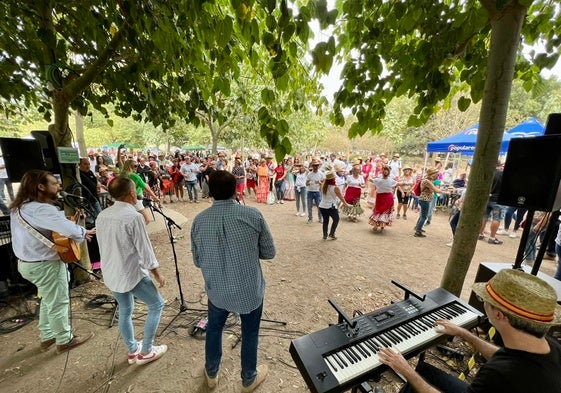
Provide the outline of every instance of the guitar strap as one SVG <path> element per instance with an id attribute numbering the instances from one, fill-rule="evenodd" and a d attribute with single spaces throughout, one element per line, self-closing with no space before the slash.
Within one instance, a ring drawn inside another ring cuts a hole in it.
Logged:
<path id="1" fill-rule="evenodd" d="M 18 211 L 17 219 L 20 224 L 29 231 L 30 234 L 43 243 L 43 244 L 51 249 L 55 249 L 56 244 L 45 236 L 32 226 L 25 220 L 21 214 L 21 212 L 19 208 Z"/>

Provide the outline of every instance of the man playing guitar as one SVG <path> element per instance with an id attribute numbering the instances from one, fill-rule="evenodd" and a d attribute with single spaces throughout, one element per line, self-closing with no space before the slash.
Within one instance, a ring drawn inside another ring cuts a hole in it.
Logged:
<path id="1" fill-rule="evenodd" d="M 51 173 L 43 170 L 30 170 L 24 174 L 16 197 L 10 206 L 13 253 L 18 257 L 18 269 L 21 275 L 35 285 L 41 298 L 39 326 L 42 351 L 48 350 L 56 342 L 57 353 L 61 353 L 78 346 L 95 335 L 91 333 L 80 336 L 73 334 L 69 319 L 69 276 L 66 264 L 60 258 L 55 248 L 46 245 L 52 240 L 53 231 L 79 242 L 90 240 L 96 229 L 87 230 L 67 219 L 53 204 L 60 189 L 60 183 Z"/>

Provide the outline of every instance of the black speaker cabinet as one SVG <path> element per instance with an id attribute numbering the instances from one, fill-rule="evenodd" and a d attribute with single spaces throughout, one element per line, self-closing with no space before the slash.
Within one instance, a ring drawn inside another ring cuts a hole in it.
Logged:
<path id="1" fill-rule="evenodd" d="M 0 147 L 2 151 L 8 177 L 13 182 L 20 182 L 24 174 L 28 171 L 34 169 L 46 169 L 41 146 L 39 142 L 33 139 L 5 138 L 0 138 Z"/>
<path id="2" fill-rule="evenodd" d="M 501 188 L 498 203 L 502 205 L 521 207 L 528 209 L 550 212 L 561 208 L 561 193 L 559 188 L 561 177 L 561 135 L 550 135 L 532 138 L 514 138 L 510 142 L 504 169 Z"/>
<path id="3" fill-rule="evenodd" d="M 544 135 L 552 135 L 561 134 L 561 113 L 552 113 L 548 115 L 548 117 L 545 130 Z"/>
<path id="4" fill-rule="evenodd" d="M 58 158 L 57 150 L 52 136 L 49 131 L 35 130 L 30 132 L 35 140 L 36 140 L 40 143 L 45 163 L 46 169 L 47 170 L 54 174 L 61 174 L 61 170 Z"/>

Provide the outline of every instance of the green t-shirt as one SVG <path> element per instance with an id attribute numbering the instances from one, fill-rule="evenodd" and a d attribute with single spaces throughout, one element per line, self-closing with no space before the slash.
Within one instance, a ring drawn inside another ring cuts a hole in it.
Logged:
<path id="1" fill-rule="evenodd" d="M 135 173 L 131 173 L 130 175 L 129 173 L 129 178 L 135 183 L 137 195 L 142 196 L 145 188 L 146 184 L 143 180 L 139 175 Z"/>

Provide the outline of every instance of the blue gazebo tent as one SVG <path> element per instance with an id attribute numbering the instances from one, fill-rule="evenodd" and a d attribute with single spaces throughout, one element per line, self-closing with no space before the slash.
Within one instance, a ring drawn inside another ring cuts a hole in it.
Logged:
<path id="1" fill-rule="evenodd" d="M 511 138 L 529 137 L 542 136 L 545 131 L 545 126 L 535 118 L 531 117 L 523 122 L 508 130 L 506 132 L 509 136 Z"/>

